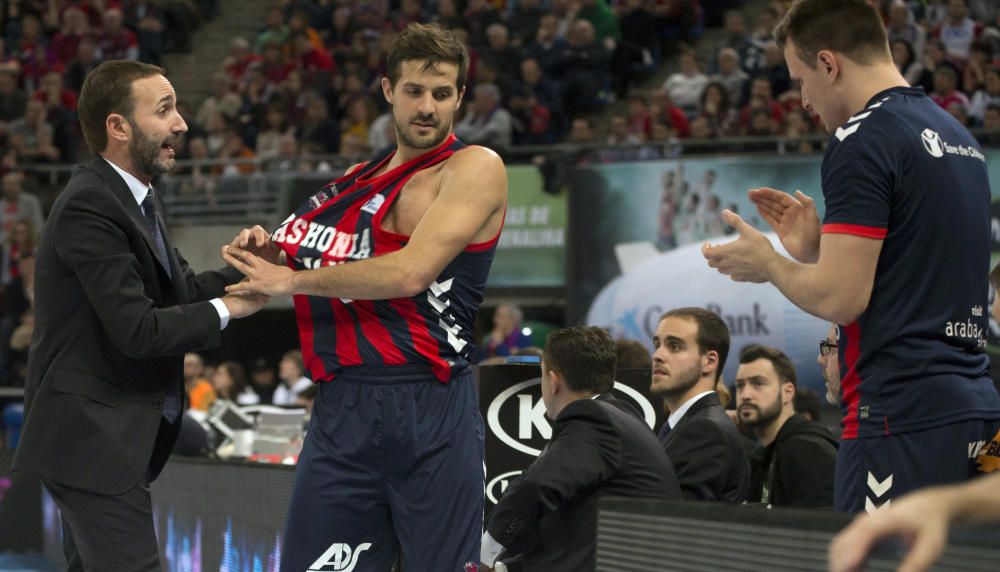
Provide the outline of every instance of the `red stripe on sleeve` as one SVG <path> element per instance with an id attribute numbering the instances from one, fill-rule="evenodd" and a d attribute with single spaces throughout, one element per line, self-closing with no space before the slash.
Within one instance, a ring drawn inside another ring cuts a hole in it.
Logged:
<path id="1" fill-rule="evenodd" d="M 438 379 L 443 382 L 447 382 L 450 377 L 450 366 L 440 357 L 437 342 L 431 335 L 422 316 L 418 312 L 415 302 L 409 298 L 391 300 L 390 304 L 405 320 L 409 327 L 411 336 L 416 352 L 427 360 Z"/>
<path id="2" fill-rule="evenodd" d="M 837 234 L 846 234 L 876 239 L 883 239 L 887 236 L 888 228 L 883 228 L 860 225 L 846 224 L 825 224 L 822 228 L 822 233 Z"/>
<path id="3" fill-rule="evenodd" d="M 374 302 L 367 300 L 358 300 L 353 302 L 354 307 L 357 312 L 362 334 L 375 348 L 381 355 L 385 364 L 390 365 L 404 364 L 405 360 L 400 350 L 393 341 L 388 330 L 379 319 L 374 308 Z"/>

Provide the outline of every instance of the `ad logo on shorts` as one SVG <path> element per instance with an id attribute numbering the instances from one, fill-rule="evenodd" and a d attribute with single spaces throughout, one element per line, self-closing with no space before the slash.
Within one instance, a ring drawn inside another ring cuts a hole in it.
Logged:
<path id="1" fill-rule="evenodd" d="M 356 565 L 360 554 L 371 547 L 373 543 L 363 543 L 358 545 L 356 549 L 352 549 L 350 545 L 342 543 L 333 543 L 307 570 L 311 572 L 316 571 L 352 572 Z"/>

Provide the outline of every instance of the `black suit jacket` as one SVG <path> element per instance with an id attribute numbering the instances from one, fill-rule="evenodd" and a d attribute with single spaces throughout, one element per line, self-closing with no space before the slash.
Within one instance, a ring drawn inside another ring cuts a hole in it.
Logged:
<path id="1" fill-rule="evenodd" d="M 508 488 L 493 511 L 487 529 L 493 538 L 506 548 L 505 554 L 522 554 L 524 571 L 536 570 L 576 572 L 595 569 L 597 502 L 602 495 L 673 500 L 681 499 L 680 490 L 670 462 L 652 432 L 638 416 L 630 403 L 604 397 L 601 400 L 579 400 L 565 407 L 553 424 L 552 438 L 543 452 L 523 473 L 523 477 Z"/>
<path id="2" fill-rule="evenodd" d="M 705 396 L 694 403 L 673 429 L 667 432 L 667 421 L 660 433 L 660 442 L 672 461 L 685 500 L 719 501 L 737 503 L 746 501 L 750 484 L 750 468 L 739 431 L 723 409 L 717 395 L 713 393 Z"/>
<path id="3" fill-rule="evenodd" d="M 88 165 L 78 167 L 54 204 L 36 253 L 35 280 L 36 324 L 28 362 L 23 433 L 14 460 L 14 469 L 27 471 L 57 483 L 102 494 L 121 494 L 136 485 L 147 471 L 151 481 L 159 474 L 177 437 L 181 420 L 161 427 L 163 400 L 168 391 L 183 396 L 183 353 L 220 344 L 220 321 L 217 311 L 207 300 L 224 294 L 224 287 L 242 277 L 232 268 L 195 275 L 180 254 L 167 243 L 168 260 L 161 260 L 142 212 L 122 177 L 100 156 Z M 165 241 L 167 228 L 159 221 Z M 165 272 L 169 264 L 173 279 Z"/>

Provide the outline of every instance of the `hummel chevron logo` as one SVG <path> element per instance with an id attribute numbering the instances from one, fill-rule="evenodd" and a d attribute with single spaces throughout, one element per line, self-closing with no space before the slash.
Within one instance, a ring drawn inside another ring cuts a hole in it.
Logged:
<path id="1" fill-rule="evenodd" d="M 889 507 L 891 503 L 891 500 L 887 500 L 881 505 L 875 505 L 871 498 L 866 496 L 866 504 L 865 509 L 868 514 L 871 514 L 885 507 Z"/>
<path id="2" fill-rule="evenodd" d="M 876 498 L 881 498 L 892 487 L 893 481 L 893 475 L 891 474 L 883 481 L 879 482 L 872 472 L 868 471 L 867 483 L 869 488 L 874 494 Z"/>
<path id="3" fill-rule="evenodd" d="M 835 135 L 839 141 L 843 141 L 845 139 L 849 136 L 855 133 L 860 127 L 860 123 L 856 123 L 846 128 L 840 127 L 836 130 Z"/>

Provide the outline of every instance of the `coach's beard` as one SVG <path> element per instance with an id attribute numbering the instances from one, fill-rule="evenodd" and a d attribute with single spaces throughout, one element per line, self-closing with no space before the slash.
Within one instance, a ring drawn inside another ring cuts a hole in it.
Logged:
<path id="1" fill-rule="evenodd" d="M 152 178 L 170 171 L 175 167 L 174 150 L 180 139 L 179 135 L 168 136 L 159 141 L 149 138 L 138 125 L 130 120 L 131 125 L 134 135 L 128 146 L 128 151 L 133 164 L 139 172 Z M 165 150 L 167 154 L 167 158 L 161 158 L 161 154 Z"/>

